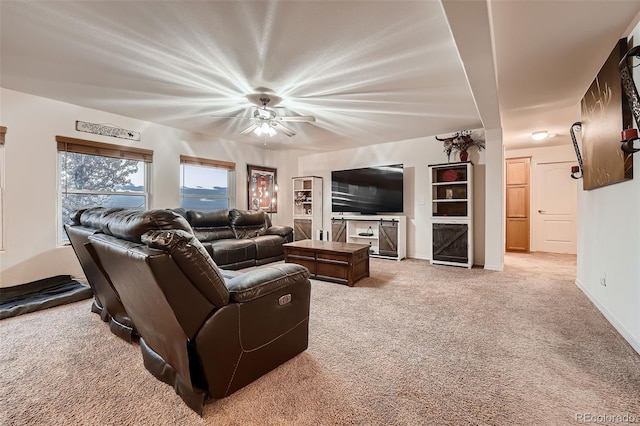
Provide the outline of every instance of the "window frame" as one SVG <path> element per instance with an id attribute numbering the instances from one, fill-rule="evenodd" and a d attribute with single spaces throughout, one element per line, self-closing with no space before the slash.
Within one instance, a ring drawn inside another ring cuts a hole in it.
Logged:
<path id="1" fill-rule="evenodd" d="M 70 194 L 77 195 L 105 195 L 144 196 L 144 210 L 148 209 L 151 197 L 151 182 L 153 151 L 146 149 L 105 143 L 56 135 L 57 149 L 56 158 L 57 168 L 57 221 L 57 241 L 59 245 L 69 245 L 63 230 L 64 219 L 62 215 L 62 197 Z M 97 191 L 81 189 L 63 189 L 61 180 L 62 174 L 60 153 L 72 153 L 139 161 L 144 165 L 143 175 L 144 192 L 130 191 Z"/>
<path id="2" fill-rule="evenodd" d="M 180 181 L 179 189 L 180 193 L 180 207 L 183 208 L 183 199 L 194 198 L 205 198 L 213 200 L 218 200 L 223 199 L 227 200 L 228 208 L 231 209 L 236 207 L 236 172 L 235 168 L 236 164 L 232 162 L 182 155 L 180 155 L 179 177 Z M 182 184 L 184 181 L 184 165 L 202 167 L 227 171 L 227 196 L 208 196 L 204 197 L 200 195 L 184 195 L 182 189 Z"/>

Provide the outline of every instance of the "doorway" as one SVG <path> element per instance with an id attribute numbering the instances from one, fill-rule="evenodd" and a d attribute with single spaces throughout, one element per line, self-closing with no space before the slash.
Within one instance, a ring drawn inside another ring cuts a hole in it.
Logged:
<path id="1" fill-rule="evenodd" d="M 535 163 L 533 176 L 534 188 L 533 206 L 531 213 L 533 221 L 532 250 L 557 253 L 577 254 L 577 192 L 576 181 L 570 177 L 570 169 L 574 162 Z"/>
<path id="2" fill-rule="evenodd" d="M 529 188 L 530 176 L 530 157 L 506 159 L 505 163 L 506 181 L 506 235 L 505 251 L 509 252 L 523 252 L 528 253 L 530 250 L 530 211 L 529 204 L 530 192 Z"/>

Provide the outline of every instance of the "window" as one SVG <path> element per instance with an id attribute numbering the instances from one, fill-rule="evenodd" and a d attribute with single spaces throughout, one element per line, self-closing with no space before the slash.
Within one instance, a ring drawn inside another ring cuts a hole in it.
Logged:
<path id="1" fill-rule="evenodd" d="M 0 125 L 0 250 L 4 249 L 3 222 L 3 208 L 4 186 L 4 144 L 6 131 L 6 127 Z"/>
<path id="2" fill-rule="evenodd" d="M 60 209 L 59 223 L 61 232 L 59 241 L 63 243 L 68 240 L 61 226 L 69 220 L 70 214 L 79 209 L 98 206 L 109 207 L 121 207 L 135 209 L 146 209 L 148 205 L 148 187 L 147 182 L 153 151 L 138 148 L 121 146 L 57 136 L 58 150 L 58 174 Z"/>
<path id="3" fill-rule="evenodd" d="M 188 210 L 213 211 L 235 207 L 235 163 L 191 157 L 180 155 L 180 187 L 181 207 Z"/>

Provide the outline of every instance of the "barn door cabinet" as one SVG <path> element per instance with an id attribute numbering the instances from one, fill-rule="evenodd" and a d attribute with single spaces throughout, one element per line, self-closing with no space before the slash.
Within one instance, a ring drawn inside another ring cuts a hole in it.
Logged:
<path id="1" fill-rule="evenodd" d="M 469 162 L 429 165 L 432 213 L 431 219 L 432 225 L 431 264 L 437 264 L 471 268 L 473 264 L 473 164 Z"/>
<path id="2" fill-rule="evenodd" d="M 350 215 L 334 215 L 331 219 L 331 241 L 350 243 L 369 244 L 370 248 L 370 257 L 375 257 L 398 260 L 406 258 L 406 216 Z"/>

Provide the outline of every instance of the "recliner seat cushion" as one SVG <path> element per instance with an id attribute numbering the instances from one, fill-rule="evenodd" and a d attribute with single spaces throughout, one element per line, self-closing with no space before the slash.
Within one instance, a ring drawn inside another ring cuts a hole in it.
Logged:
<path id="1" fill-rule="evenodd" d="M 296 264 L 289 263 L 281 265 L 264 267 L 256 270 L 253 270 L 251 274 L 241 274 L 227 281 L 227 287 L 231 294 L 231 298 L 234 302 L 241 303 L 245 303 L 262 297 L 265 295 L 286 287 L 309 278 L 310 274 L 306 268 Z"/>
<path id="2" fill-rule="evenodd" d="M 251 239 L 255 242 L 256 248 L 256 259 L 262 259 L 280 256 L 282 256 L 284 252 L 282 245 L 284 242 L 284 238 L 278 235 L 262 235 Z"/>
<path id="3" fill-rule="evenodd" d="M 239 240 L 233 239 L 226 239 L 222 240 L 212 241 L 207 244 L 211 251 L 210 253 L 217 265 L 226 265 L 239 263 L 248 260 L 256 258 L 256 246 L 253 240 L 249 239 L 243 239 Z"/>

